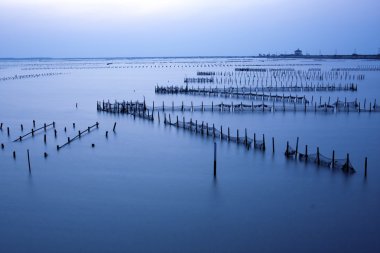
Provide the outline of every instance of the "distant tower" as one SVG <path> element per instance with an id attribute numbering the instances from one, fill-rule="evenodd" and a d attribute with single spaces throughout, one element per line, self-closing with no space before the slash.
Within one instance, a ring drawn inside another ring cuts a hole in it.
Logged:
<path id="1" fill-rule="evenodd" d="M 294 55 L 297 56 L 302 56 L 303 54 L 302 53 L 302 49 L 301 51 L 298 47 L 298 49 L 294 51 Z"/>

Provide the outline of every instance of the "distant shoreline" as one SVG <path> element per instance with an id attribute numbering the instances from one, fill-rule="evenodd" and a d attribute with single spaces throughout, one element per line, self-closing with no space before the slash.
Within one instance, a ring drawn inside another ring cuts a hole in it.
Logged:
<path id="1" fill-rule="evenodd" d="M 131 60 L 136 59 L 203 59 L 216 58 L 220 59 L 227 58 L 225 59 L 238 58 L 249 58 L 276 59 L 327 59 L 358 60 L 380 60 L 380 54 L 374 55 L 367 55 L 354 54 L 350 55 L 298 55 L 300 56 L 292 55 L 270 55 L 248 56 L 172 56 L 140 57 L 74 57 L 30 57 L 7 57 L 1 58 L 0 56 L 0 61 L 39 60 L 101 60 L 118 60 L 127 59 Z"/>

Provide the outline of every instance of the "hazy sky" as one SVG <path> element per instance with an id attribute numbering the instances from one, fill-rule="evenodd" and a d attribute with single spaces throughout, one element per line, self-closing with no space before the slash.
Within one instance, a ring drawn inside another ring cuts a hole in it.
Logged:
<path id="1" fill-rule="evenodd" d="M 359 53 L 379 53 L 380 47 L 380 0 L 165 0 L 0 0 L 0 57 L 85 57 L 128 56 L 170 56 L 255 55 L 259 53 L 290 53 L 298 47 L 311 54 L 324 54 L 343 53 L 353 53 L 355 49 Z"/>

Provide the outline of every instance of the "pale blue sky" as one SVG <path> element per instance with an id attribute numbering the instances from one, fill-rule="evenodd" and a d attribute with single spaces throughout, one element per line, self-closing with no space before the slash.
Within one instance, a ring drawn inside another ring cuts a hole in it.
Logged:
<path id="1" fill-rule="evenodd" d="M 312 54 L 334 54 L 336 49 L 338 53 L 352 54 L 356 48 L 358 53 L 378 53 L 380 49 L 380 0 L 219 0 L 64 0 L 0 0 L 0 30 L 1 36 L 0 57 L 97 57 L 138 56 L 201 56 L 254 55 L 261 53 L 289 53 L 298 47 Z"/>

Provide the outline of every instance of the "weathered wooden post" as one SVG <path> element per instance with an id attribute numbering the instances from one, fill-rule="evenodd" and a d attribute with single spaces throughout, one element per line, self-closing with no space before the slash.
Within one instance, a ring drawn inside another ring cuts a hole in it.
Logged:
<path id="1" fill-rule="evenodd" d="M 21 131 L 23 131 L 23 124 L 21 124 Z"/>
<path id="2" fill-rule="evenodd" d="M 296 146 L 295 158 L 297 158 L 298 153 L 298 149 L 299 137 L 297 137 Z"/>
<path id="3" fill-rule="evenodd" d="M 16 151 L 13 151 L 13 158 L 16 159 Z"/>
<path id="4" fill-rule="evenodd" d="M 272 137 L 272 153 L 276 152 L 275 151 L 275 144 L 274 137 Z"/>
<path id="5" fill-rule="evenodd" d="M 108 131 L 106 131 L 106 135 L 105 133 L 106 138 L 108 138 Z"/>
<path id="6" fill-rule="evenodd" d="M 35 120 L 33 120 L 33 128 L 35 128 Z"/>
<path id="7" fill-rule="evenodd" d="M 308 145 L 305 145 L 305 163 L 308 159 Z"/>
<path id="8" fill-rule="evenodd" d="M 247 130 L 245 127 L 245 144 L 247 148 L 248 146 L 248 139 L 247 134 Z"/>
<path id="9" fill-rule="evenodd" d="M 367 175 L 367 157 L 365 157 L 365 162 L 364 167 L 365 171 L 364 169 L 364 175 L 366 179 Z"/>
<path id="10" fill-rule="evenodd" d="M 230 128 L 228 126 L 228 135 L 227 138 L 229 142 L 230 140 Z"/>
<path id="11" fill-rule="evenodd" d="M 289 155 L 289 143 L 287 140 L 286 149 L 285 155 L 288 157 Z"/>
<path id="12" fill-rule="evenodd" d="M 10 136 L 10 130 L 8 126 L 7 129 L 7 135 Z"/>
<path id="13" fill-rule="evenodd" d="M 31 173 L 31 169 L 30 160 L 29 149 L 27 149 L 27 155 L 28 161 L 29 173 Z"/>
<path id="14" fill-rule="evenodd" d="M 265 139 L 265 135 L 263 133 L 263 148 L 262 148 L 265 152 L 266 146 Z"/>
<path id="15" fill-rule="evenodd" d="M 46 134 L 44 134 L 44 142 L 46 145 Z"/>
<path id="16" fill-rule="evenodd" d="M 214 142 L 214 177 L 216 177 L 216 148 L 217 150 L 216 142 Z"/>
<path id="17" fill-rule="evenodd" d="M 331 167 L 334 168 L 335 168 L 335 150 L 333 150 L 332 155 L 332 162 Z"/>
<path id="18" fill-rule="evenodd" d="M 320 163 L 320 154 L 319 147 L 317 147 L 317 164 L 319 167 Z"/>
<path id="19" fill-rule="evenodd" d="M 239 143 L 239 129 L 237 129 L 237 143 Z"/>

